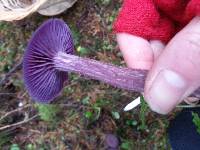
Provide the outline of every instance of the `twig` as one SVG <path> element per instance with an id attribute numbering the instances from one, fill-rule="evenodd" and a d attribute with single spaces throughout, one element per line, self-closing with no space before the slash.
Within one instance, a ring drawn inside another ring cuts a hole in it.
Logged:
<path id="1" fill-rule="evenodd" d="M 0 80 L 0 86 L 4 84 L 9 77 L 18 70 L 21 69 L 22 65 L 23 60 L 22 62 L 22 60 L 8 72 L 3 79 Z"/>
<path id="2" fill-rule="evenodd" d="M 15 96 L 17 94 L 15 93 L 0 93 L 0 96 Z"/>
<path id="3" fill-rule="evenodd" d="M 16 112 L 21 111 L 26 108 L 32 106 L 29 104 L 27 105 L 26 105 L 22 107 L 18 108 L 7 113 L 3 116 L 0 118 L 0 122 L 5 118 L 12 114 Z"/>
<path id="4" fill-rule="evenodd" d="M 59 104 L 59 106 L 64 107 L 77 107 L 81 104 L 77 102 L 72 102 L 74 103 L 69 103 Z"/>
<path id="5" fill-rule="evenodd" d="M 13 124 L 8 125 L 1 127 L 0 126 L 0 131 L 4 130 L 8 128 L 15 127 L 26 123 L 34 119 L 40 115 L 37 114 L 32 117 L 30 119 L 28 115 L 26 112 L 24 120 Z"/>
<path id="6" fill-rule="evenodd" d="M 200 107 L 200 103 L 199 105 L 181 105 L 175 106 L 178 108 L 199 108 Z"/>

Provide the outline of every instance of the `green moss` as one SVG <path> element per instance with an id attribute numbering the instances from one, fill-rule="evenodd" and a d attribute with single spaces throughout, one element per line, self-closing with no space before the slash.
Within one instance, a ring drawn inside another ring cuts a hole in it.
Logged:
<path id="1" fill-rule="evenodd" d="M 45 121 L 50 122 L 56 122 L 54 121 L 58 120 L 57 114 L 61 111 L 60 110 L 59 106 L 50 104 L 36 104 L 35 106 L 37 109 L 39 113 L 40 118 Z"/>
<path id="2" fill-rule="evenodd" d="M 145 101 L 143 96 L 141 96 L 141 106 L 139 115 L 140 123 L 139 129 L 143 130 L 147 129 L 146 120 L 146 115 L 148 108 L 148 106 L 146 102 Z"/>

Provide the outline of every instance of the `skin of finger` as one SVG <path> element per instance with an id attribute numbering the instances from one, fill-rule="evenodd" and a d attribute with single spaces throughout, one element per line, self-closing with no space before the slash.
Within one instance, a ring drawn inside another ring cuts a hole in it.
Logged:
<path id="1" fill-rule="evenodd" d="M 154 56 L 154 60 L 156 60 L 160 55 L 164 49 L 165 48 L 165 44 L 159 40 L 150 40 L 150 44 L 153 51 Z"/>
<path id="2" fill-rule="evenodd" d="M 151 87 L 154 80 L 158 73 L 165 69 L 173 70 L 175 72 L 179 74 L 185 79 L 188 84 L 188 88 L 187 92 L 181 97 L 183 98 L 187 96 L 197 88 L 200 84 L 200 67 L 199 69 L 200 63 L 200 17 L 196 17 L 181 31 L 170 41 L 164 50 L 161 54 L 158 59 L 156 59 L 150 71 L 146 80 L 145 86 L 145 90 L 144 94 L 148 102 L 148 95 L 151 93 L 147 93 Z M 158 103 L 156 104 L 159 105 L 159 100 L 154 100 L 154 103 Z M 168 108 L 167 111 L 170 111 L 174 108 Z M 159 106 L 163 108 L 168 107 L 166 106 Z M 181 101 L 177 100 L 177 104 Z"/>
<path id="3" fill-rule="evenodd" d="M 117 33 L 117 41 L 120 49 L 124 58 L 125 62 L 126 62 L 128 67 L 136 69 L 144 69 L 149 70 L 151 67 L 153 63 L 154 57 L 152 49 L 150 43 L 146 40 L 140 37 L 135 36 L 127 33 Z"/>

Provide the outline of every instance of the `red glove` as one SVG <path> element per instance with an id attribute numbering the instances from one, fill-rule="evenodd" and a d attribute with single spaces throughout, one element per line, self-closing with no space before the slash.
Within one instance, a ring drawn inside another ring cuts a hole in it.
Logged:
<path id="1" fill-rule="evenodd" d="M 183 27 L 195 16 L 200 15 L 200 0 L 124 0 L 122 8 L 114 25 L 114 31 L 118 33 L 123 32 L 129 33 L 134 35 L 142 37 L 148 40 L 160 40 L 164 42 L 167 42 Z"/>

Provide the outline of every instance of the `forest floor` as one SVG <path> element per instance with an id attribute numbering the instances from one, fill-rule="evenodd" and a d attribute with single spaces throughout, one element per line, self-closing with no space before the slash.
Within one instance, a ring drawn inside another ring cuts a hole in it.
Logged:
<path id="1" fill-rule="evenodd" d="M 45 17 L 35 13 L 23 20 L 11 22 L 1 22 L 0 25 L 0 149 L 5 150 L 9 149 L 16 150 L 20 149 L 33 150 L 103 150 L 109 147 L 105 140 L 107 135 L 111 134 L 118 138 L 119 142 L 118 149 L 127 150 L 147 150 L 145 149 L 153 150 L 170 149 L 169 146 L 166 132 L 170 119 L 172 119 L 175 113 L 164 116 L 154 113 L 149 109 L 145 103 L 129 112 L 123 112 L 124 106 L 140 95 L 139 94 L 115 88 L 101 82 L 87 79 L 77 74 L 71 74 L 70 79 L 59 97 L 50 105 L 46 105 L 36 104 L 29 96 L 24 86 L 22 74 L 21 63 L 27 43 L 33 33 L 41 23 L 51 17 Z M 116 43 L 115 36 L 112 31 L 112 24 L 118 12 L 121 5 L 121 0 L 80 0 L 75 5 L 64 13 L 55 17 L 62 18 L 70 27 L 73 34 L 77 55 L 123 66 L 125 65 L 122 56 Z"/>

